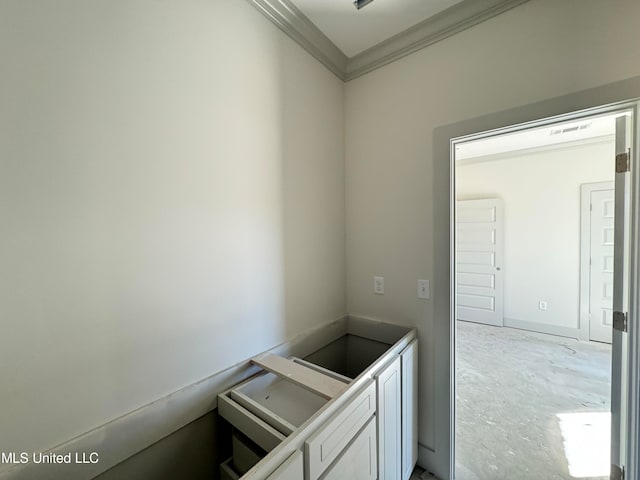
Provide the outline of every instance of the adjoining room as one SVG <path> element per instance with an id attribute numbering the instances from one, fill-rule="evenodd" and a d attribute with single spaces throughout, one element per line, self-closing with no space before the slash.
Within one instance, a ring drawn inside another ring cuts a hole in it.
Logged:
<path id="1" fill-rule="evenodd" d="M 610 444 L 611 337 L 613 278 L 614 186 L 615 116 L 605 115 L 463 143 L 456 147 L 457 316 L 456 475 L 457 480 L 609 478 Z"/>

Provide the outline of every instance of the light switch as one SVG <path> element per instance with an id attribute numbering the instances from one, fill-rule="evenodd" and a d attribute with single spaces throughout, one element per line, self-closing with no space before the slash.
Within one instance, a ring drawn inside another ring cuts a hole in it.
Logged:
<path id="1" fill-rule="evenodd" d="M 417 293 L 417 297 L 421 299 L 430 299 L 430 284 L 429 280 L 420 279 L 418 280 Z"/>
<path id="2" fill-rule="evenodd" d="M 376 294 L 383 295 L 384 293 L 384 277 L 380 276 L 374 276 L 374 293 Z"/>

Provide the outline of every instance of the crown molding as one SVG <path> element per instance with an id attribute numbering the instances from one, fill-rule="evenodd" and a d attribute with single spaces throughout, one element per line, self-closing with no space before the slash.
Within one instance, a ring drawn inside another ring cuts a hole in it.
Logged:
<path id="1" fill-rule="evenodd" d="M 460 32 L 524 3 L 529 0 L 465 0 L 414 26 L 350 58 L 349 58 L 298 9 L 288 0 L 247 0 L 273 23 L 312 55 L 343 81 L 349 81 Z"/>
<path id="2" fill-rule="evenodd" d="M 496 16 L 515 7 L 527 2 L 529 0 L 465 0 L 414 26 L 350 58 L 347 66 L 346 81 L 351 80 L 390 63 Z"/>
<path id="3" fill-rule="evenodd" d="M 325 35 L 296 7 L 288 0 L 247 0 L 257 9 L 286 34 L 295 41 L 343 81 L 346 77 L 348 57 Z"/>

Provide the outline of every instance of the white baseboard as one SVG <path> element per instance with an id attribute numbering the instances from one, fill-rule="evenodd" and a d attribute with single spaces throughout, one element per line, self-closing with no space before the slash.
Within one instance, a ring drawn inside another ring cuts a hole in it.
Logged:
<path id="1" fill-rule="evenodd" d="M 90 455 L 93 451 L 99 454 L 99 462 L 94 464 L 36 463 L 31 462 L 17 465 L 4 465 L 4 469 L 0 471 L 0 480 L 37 480 L 41 479 L 90 480 L 211 411 L 217 407 L 217 394 L 240 382 L 260 370 L 246 360 L 115 419 L 103 425 L 50 449 L 47 453 Z M 273 348 L 269 352 L 286 356 L 293 355 L 303 357 L 346 334 L 347 316 L 307 331 Z"/>
<path id="2" fill-rule="evenodd" d="M 577 339 L 584 339 L 582 336 L 581 331 L 577 328 L 566 327 L 514 319 L 504 317 L 504 326 L 507 327 L 530 331 Z"/>

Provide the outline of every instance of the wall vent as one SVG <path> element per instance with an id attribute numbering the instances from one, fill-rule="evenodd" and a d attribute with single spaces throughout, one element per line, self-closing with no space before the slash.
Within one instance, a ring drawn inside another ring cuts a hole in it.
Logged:
<path id="1" fill-rule="evenodd" d="M 590 127 L 592 123 L 586 123 L 580 125 L 569 127 L 558 129 L 553 129 L 549 132 L 551 136 L 564 134 L 579 131 L 584 130 Z"/>

